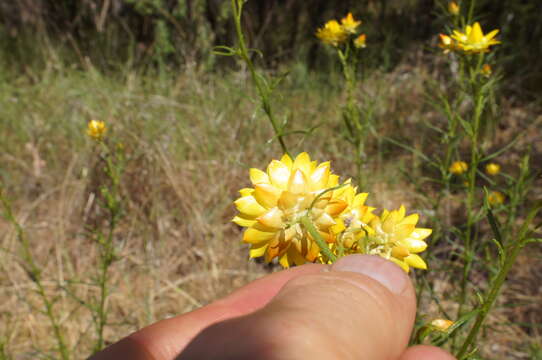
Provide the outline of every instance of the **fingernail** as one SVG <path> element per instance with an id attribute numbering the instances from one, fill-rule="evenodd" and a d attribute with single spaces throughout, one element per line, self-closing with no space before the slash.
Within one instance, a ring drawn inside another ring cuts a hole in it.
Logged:
<path id="1" fill-rule="evenodd" d="M 334 271 L 347 271 L 362 274 L 371 278 L 377 281 L 395 294 L 401 294 L 405 289 L 409 280 L 404 271 L 390 261 L 384 259 L 378 256 L 357 254 L 344 257 L 340 259 L 332 265 L 331 270 Z"/>

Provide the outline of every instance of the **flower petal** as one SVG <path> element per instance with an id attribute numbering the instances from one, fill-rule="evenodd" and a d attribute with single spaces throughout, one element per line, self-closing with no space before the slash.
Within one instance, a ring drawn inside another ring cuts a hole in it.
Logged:
<path id="1" fill-rule="evenodd" d="M 427 266 L 424 260 L 419 256 L 415 254 L 411 254 L 405 258 L 404 261 L 409 265 L 413 267 L 426 270 Z"/>
<path id="2" fill-rule="evenodd" d="M 415 228 L 413 232 L 409 235 L 409 239 L 410 238 L 418 240 L 422 240 L 428 237 L 432 233 L 432 229 L 424 228 Z"/>
<path id="3" fill-rule="evenodd" d="M 280 196 L 283 191 L 267 183 L 261 183 L 254 186 L 255 192 L 254 190 L 253 196 L 259 204 L 266 208 L 270 208 L 275 207 Z"/>
<path id="4" fill-rule="evenodd" d="M 269 243 L 266 241 L 256 244 L 252 244 L 250 248 L 249 253 L 250 258 L 255 258 L 263 256 L 268 247 Z"/>
<path id="5" fill-rule="evenodd" d="M 290 176 L 290 171 L 289 167 L 285 164 L 276 160 L 272 160 L 267 169 L 267 172 L 269 176 L 271 184 L 281 189 L 286 190 Z"/>
<path id="6" fill-rule="evenodd" d="M 271 240 L 276 234 L 275 232 L 266 232 L 254 229 L 255 228 L 249 228 L 244 232 L 243 236 L 243 240 L 245 243 L 249 243 L 253 244 Z"/>
<path id="7" fill-rule="evenodd" d="M 252 195 L 248 195 L 250 196 L 245 196 L 237 199 L 234 203 L 242 216 L 249 217 L 255 217 L 259 216 L 264 213 L 266 209 L 260 205 Z"/>
<path id="8" fill-rule="evenodd" d="M 259 184 L 262 183 L 269 183 L 269 176 L 263 171 L 259 169 L 255 168 L 251 168 L 249 171 L 250 179 L 253 185 Z"/>
<path id="9" fill-rule="evenodd" d="M 293 164 L 293 168 L 291 169 L 298 169 L 302 171 L 306 177 L 309 177 L 311 173 L 311 161 L 310 156 L 305 152 L 301 152 L 296 158 Z"/>
<path id="10" fill-rule="evenodd" d="M 294 194 L 299 194 L 304 193 L 308 191 L 308 187 L 307 178 L 302 170 L 298 169 L 296 169 L 290 177 L 288 184 L 288 191 L 289 191 Z"/>
<path id="11" fill-rule="evenodd" d="M 257 218 L 257 221 L 263 225 L 269 228 L 279 229 L 283 227 L 282 217 L 283 213 L 281 210 L 276 207 L 273 208 Z"/>
<path id="12" fill-rule="evenodd" d="M 246 218 L 238 215 L 233 218 L 232 221 L 233 222 L 238 225 L 244 227 L 250 227 L 256 223 L 256 220 L 254 219 Z"/>

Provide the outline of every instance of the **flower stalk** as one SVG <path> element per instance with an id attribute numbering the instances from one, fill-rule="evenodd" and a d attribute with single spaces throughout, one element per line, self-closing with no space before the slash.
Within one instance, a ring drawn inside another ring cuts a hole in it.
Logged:
<path id="1" fill-rule="evenodd" d="M 251 59 L 242 28 L 241 22 L 244 0 L 231 0 L 231 6 L 233 11 L 235 27 L 238 43 L 238 47 L 236 54 L 246 63 L 260 98 L 261 105 L 274 131 L 283 152 L 291 156 L 291 154 L 288 150 L 284 137 L 285 135 L 274 114 L 271 103 L 271 97 L 273 90 L 270 86 L 264 75 L 258 73 Z"/>

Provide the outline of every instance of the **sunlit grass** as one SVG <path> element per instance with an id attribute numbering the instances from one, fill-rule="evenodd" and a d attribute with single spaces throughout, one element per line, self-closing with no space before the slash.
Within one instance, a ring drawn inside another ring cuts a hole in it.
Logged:
<path id="1" fill-rule="evenodd" d="M 162 81 L 153 75 L 128 71 L 112 76 L 94 69 L 78 70 L 64 67 L 54 70 L 35 70 L 32 76 L 12 76 L 0 85 L 0 133 L 7 134 L 0 143 L 0 178 L 5 196 L 32 246 L 31 250 L 42 271 L 44 292 L 54 299 L 53 309 L 58 316 L 71 354 L 89 354 L 97 340 L 92 329 L 92 319 L 78 299 L 92 302 L 99 293 L 90 283 L 88 274 L 94 274 L 99 263 L 98 249 L 87 231 L 105 225 L 107 214 L 99 205 L 99 188 L 109 183 L 93 150 L 95 143 L 85 134 L 89 119 L 103 120 L 108 126 L 107 137 L 122 145 L 126 161 L 118 189 L 124 210 L 113 237 L 118 258 L 109 269 L 110 296 L 107 303 L 108 323 L 104 330 L 105 345 L 156 320 L 196 308 L 271 270 L 262 264 L 247 261 L 247 247 L 241 243 L 241 229 L 229 222 L 236 212 L 231 204 L 241 184 L 248 185 L 246 174 L 250 167 L 264 168 L 271 158 L 278 158 L 283 153 L 258 103 L 257 90 L 247 83 L 248 72 L 234 71 L 221 75 L 181 71 Z M 435 210 L 421 192 L 430 197 L 439 193 L 439 186 L 425 180 L 440 174 L 428 168 L 416 153 L 399 147 L 396 142 L 431 155 L 439 149 L 432 126 L 447 124 L 447 118 L 426 103 L 432 68 L 403 64 L 391 73 L 369 73 L 354 94 L 361 101 L 369 93 L 375 102 L 376 135 L 367 141 L 365 171 L 371 174 L 363 191 L 371 191 L 371 204 L 392 209 L 403 203 L 422 215 L 423 226 L 433 226 L 433 219 L 440 219 L 441 239 L 428 261 L 429 268 L 440 268 L 419 281 L 428 285 L 440 303 L 424 298 L 421 311 L 429 317 L 439 317 L 443 309 L 452 315 L 457 309 L 456 299 L 449 297 L 454 279 L 461 273 L 457 260 L 457 238 L 445 228 L 463 224 L 466 219 L 461 207 L 465 192 L 460 178 L 453 178 L 442 207 Z M 327 77 L 309 72 L 303 64 L 296 64 L 288 77 L 279 85 L 276 98 L 271 99 L 279 120 L 289 118 L 288 131 L 312 130 L 284 136 L 292 152 L 310 151 L 312 158 L 332 161 L 334 171 L 346 177 L 357 177 L 358 170 L 341 123 L 341 108 L 346 96 L 332 82 L 341 78 L 336 73 Z M 41 303 L 21 262 L 15 229 L 2 219 L 0 249 L 0 352 L 12 357 L 53 354 L 56 347 L 47 318 L 39 312 Z M 491 354 L 491 347 L 497 343 L 503 353 L 528 354 L 529 345 L 537 343 L 536 327 L 528 322 L 541 319 L 536 307 L 537 292 L 520 298 L 514 289 L 505 292 L 501 304 L 512 298 L 513 310 L 499 306 L 488 323 L 499 330 L 497 337 L 480 342 L 483 355 Z M 539 159 L 541 151 L 534 142 L 540 123 L 535 117 L 536 109 L 503 108 L 503 124 L 508 130 L 486 146 L 498 149 L 521 133 L 522 139 L 507 153 L 499 157 L 500 171 L 516 179 L 520 155 L 533 142 L 532 156 Z M 476 258 L 472 287 L 485 289 L 488 273 L 495 271 L 490 250 Z M 532 245 L 530 253 L 520 257 L 520 267 L 512 272 L 527 286 L 533 278 L 524 268 L 540 269 L 540 251 Z M 536 314 L 520 316 L 523 326 L 511 324 L 512 314 L 522 310 Z M 468 156 L 467 144 L 458 144 L 459 152 Z M 490 228 L 486 223 L 479 230 L 490 238 Z M 495 216 L 506 222 L 505 212 L 497 210 Z M 540 197 L 540 185 L 531 194 Z"/>

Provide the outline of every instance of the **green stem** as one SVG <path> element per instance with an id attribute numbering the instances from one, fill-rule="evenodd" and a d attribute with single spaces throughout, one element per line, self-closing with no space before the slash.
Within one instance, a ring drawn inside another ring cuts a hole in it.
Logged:
<path id="1" fill-rule="evenodd" d="M 22 246 L 23 252 L 23 257 L 27 273 L 32 282 L 36 285 L 38 294 L 42 301 L 45 307 L 45 314 L 49 320 L 53 329 L 53 333 L 56 340 L 61 359 L 66 360 L 70 358 L 68 347 L 64 338 L 59 322 L 58 322 L 53 310 L 53 304 L 48 297 L 42 282 L 41 275 L 41 270 L 35 261 L 31 250 L 31 246 L 25 235 L 22 227 L 17 221 L 14 216 L 10 205 L 0 189 L 0 200 L 4 208 L 7 220 L 15 226 L 17 237 Z"/>
<path id="2" fill-rule="evenodd" d="M 480 158 L 479 153 L 479 137 L 481 116 L 483 112 L 485 102 L 484 95 L 476 76 L 483 60 L 482 54 L 478 59 L 475 69 L 470 71 L 469 87 L 471 88 L 474 105 L 474 112 L 470 137 L 471 141 L 471 153 L 470 164 L 468 172 L 468 186 L 466 203 L 467 219 L 465 234 L 464 265 L 460 289 L 461 289 L 459 305 L 457 314 L 458 318 L 462 315 L 466 300 L 468 281 L 474 257 L 472 245 L 473 241 L 473 228 L 475 225 L 475 203 L 477 170 Z"/>
<path id="3" fill-rule="evenodd" d="M 321 252 L 333 263 L 338 259 L 330 250 L 327 244 L 311 221 L 309 217 L 306 215 L 300 219 L 301 223 L 309 233 L 316 242 L 319 247 Z"/>
<path id="4" fill-rule="evenodd" d="M 346 108 L 343 112 L 344 119 L 347 123 L 347 128 L 350 132 L 351 140 L 355 147 L 356 153 L 355 159 L 357 168 L 357 174 L 358 184 L 360 188 L 364 187 L 363 165 L 365 158 L 365 147 L 364 147 L 366 127 L 360 120 L 360 114 L 356 105 L 354 95 L 356 83 L 356 78 L 355 65 L 349 60 L 351 51 L 348 44 L 345 53 L 338 49 L 338 54 L 341 64 L 343 73 L 346 83 L 347 101 Z"/>
<path id="5" fill-rule="evenodd" d="M 263 83 L 261 78 L 257 74 L 255 67 L 250 57 L 242 29 L 241 22 L 243 0 L 231 0 L 232 8 L 234 16 L 235 27 L 239 45 L 239 54 L 240 56 L 246 64 L 250 72 L 253 81 L 256 87 L 262 103 L 262 107 L 268 118 L 276 135 L 283 152 L 287 154 L 292 158 L 293 158 L 287 148 L 282 130 L 279 126 L 274 115 L 269 97 L 270 91 L 268 85 Z"/>
<path id="6" fill-rule="evenodd" d="M 495 301 L 499 294 L 501 288 L 505 281 L 508 274 L 521 250 L 525 246 L 530 224 L 537 214 L 542 208 L 542 203 L 538 203 L 529 213 L 520 231 L 518 240 L 513 242 L 512 246 L 509 251 L 504 264 L 499 271 L 488 294 L 484 300 L 482 307 L 476 318 L 475 322 L 460 350 L 457 354 L 457 358 L 461 360 L 469 350 L 476 339 L 483 323 L 495 302 Z"/>

